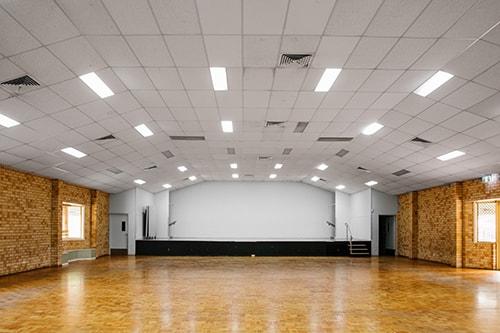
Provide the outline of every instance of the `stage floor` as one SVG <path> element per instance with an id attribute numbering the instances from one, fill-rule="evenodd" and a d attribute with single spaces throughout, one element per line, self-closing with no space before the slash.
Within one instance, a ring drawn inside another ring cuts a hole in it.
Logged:
<path id="1" fill-rule="evenodd" d="M 499 289 L 500 273 L 493 271 L 466 269 L 456 269 L 443 265 L 397 258 L 265 257 L 143 257 L 124 256 L 99 258 L 95 261 L 75 262 L 63 268 L 43 269 L 0 278 L 0 332 L 265 332 L 463 332 L 497 332 L 500 326 Z"/>

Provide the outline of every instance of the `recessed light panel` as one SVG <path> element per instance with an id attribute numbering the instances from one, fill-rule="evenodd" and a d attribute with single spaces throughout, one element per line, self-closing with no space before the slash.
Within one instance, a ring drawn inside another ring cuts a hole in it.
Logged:
<path id="1" fill-rule="evenodd" d="M 233 179 L 238 179 L 239 178 L 239 174 L 237 173 L 233 173 L 232 176 Z"/>
<path id="2" fill-rule="evenodd" d="M 222 132 L 223 131 L 225 133 L 232 133 L 233 131 L 233 125 L 232 121 L 221 121 Z"/>
<path id="3" fill-rule="evenodd" d="M 0 114 L 0 125 L 7 128 L 13 127 L 19 125 L 20 123 L 15 120 L 8 117 L 2 114 Z"/>
<path id="4" fill-rule="evenodd" d="M 197 177 L 193 175 L 194 176 L 190 176 L 188 179 L 191 181 L 193 181 L 197 180 Z"/>
<path id="5" fill-rule="evenodd" d="M 135 178 L 134 183 L 141 185 L 145 184 L 147 182 L 141 179 L 136 179 Z"/>
<path id="6" fill-rule="evenodd" d="M 376 181 L 371 180 L 371 181 L 366 182 L 365 185 L 370 186 L 370 187 L 378 184 L 378 182 Z"/>
<path id="7" fill-rule="evenodd" d="M 168 184 L 163 184 L 162 186 L 167 189 L 169 189 L 173 186 L 171 185 L 167 183 Z"/>
<path id="8" fill-rule="evenodd" d="M 327 68 L 323 73 L 323 74 L 315 89 L 316 92 L 328 92 L 342 70 L 338 68 Z"/>
<path id="9" fill-rule="evenodd" d="M 274 179 L 278 176 L 275 174 L 270 174 L 269 177 L 270 179 Z"/>
<path id="10" fill-rule="evenodd" d="M 231 163 L 230 166 L 231 169 L 237 169 L 238 167 L 237 163 Z"/>
<path id="11" fill-rule="evenodd" d="M 213 85 L 215 91 L 227 91 L 228 89 L 227 81 L 226 68 L 224 67 L 210 67 L 210 71 Z"/>
<path id="12" fill-rule="evenodd" d="M 99 97 L 104 98 L 114 95 L 113 91 L 99 78 L 95 72 L 90 73 L 79 76 L 80 79 L 98 95 Z"/>
<path id="13" fill-rule="evenodd" d="M 316 182 L 321 178 L 317 176 L 313 176 L 312 178 L 311 176 L 311 181 Z"/>
<path id="14" fill-rule="evenodd" d="M 345 185 L 339 184 L 341 185 L 337 185 L 335 188 L 338 190 L 342 190 L 346 188 Z"/>
<path id="15" fill-rule="evenodd" d="M 442 161 L 447 161 L 461 156 L 465 155 L 465 152 L 460 151 L 456 150 L 446 154 L 442 155 L 436 158 Z"/>
<path id="16" fill-rule="evenodd" d="M 414 91 L 414 93 L 423 97 L 425 97 L 431 93 L 452 78 L 454 75 L 451 74 L 446 72 L 440 71 L 439 71 L 435 74 Z"/>
<path id="17" fill-rule="evenodd" d="M 61 149 L 61 151 L 72 156 L 77 158 L 81 158 L 87 156 L 86 154 L 76 149 L 71 147 L 66 147 L 68 148 Z"/>
<path id="18" fill-rule="evenodd" d="M 374 134 L 384 127 L 383 125 L 376 122 L 374 122 L 367 126 L 362 130 L 362 134 L 367 135 L 372 135 Z"/>
<path id="19" fill-rule="evenodd" d="M 140 124 L 142 125 L 135 126 L 135 129 L 144 137 L 148 137 L 153 135 L 153 132 L 144 124 Z"/>
<path id="20" fill-rule="evenodd" d="M 317 169 L 323 171 L 327 169 L 328 167 L 329 166 L 323 163 L 322 163 L 316 167 Z"/>
<path id="21" fill-rule="evenodd" d="M 276 163 L 274 167 L 274 169 L 281 169 L 283 166 L 284 165 L 280 163 Z"/>
<path id="22" fill-rule="evenodd" d="M 177 167 L 177 168 L 180 172 L 184 172 L 188 170 L 187 167 L 186 167 L 182 165 L 180 166 Z"/>

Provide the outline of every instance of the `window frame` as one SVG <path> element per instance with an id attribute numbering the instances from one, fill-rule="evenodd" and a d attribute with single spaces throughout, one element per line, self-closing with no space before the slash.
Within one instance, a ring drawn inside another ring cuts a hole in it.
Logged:
<path id="1" fill-rule="evenodd" d="M 484 200 L 473 201 L 474 209 L 474 243 L 483 244 L 496 244 L 499 239 L 499 231 L 500 233 L 499 226 L 500 214 L 499 210 L 500 206 L 500 201 L 497 199 L 488 199 Z M 479 233 L 479 227 L 478 222 L 479 224 L 478 213 L 478 205 L 482 203 L 493 203 L 495 206 L 495 240 L 491 241 L 480 240 L 478 239 Z"/>
<path id="2" fill-rule="evenodd" d="M 62 240 L 65 241 L 84 241 L 85 239 L 85 205 L 77 203 L 67 202 L 63 202 L 62 204 L 61 227 L 61 235 L 63 230 L 64 220 L 66 218 L 68 229 L 68 235 L 69 233 L 69 225 L 67 217 L 63 216 L 65 215 L 65 206 L 68 207 L 78 207 L 80 208 L 81 216 L 81 223 L 80 221 L 81 229 L 81 237 L 71 237 L 62 235 Z"/>

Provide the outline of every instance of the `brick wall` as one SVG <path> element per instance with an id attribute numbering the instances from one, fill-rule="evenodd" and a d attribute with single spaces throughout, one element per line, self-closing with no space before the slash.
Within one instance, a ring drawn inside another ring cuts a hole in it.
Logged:
<path id="1" fill-rule="evenodd" d="M 59 180 L 53 180 L 17 171 L 0 166 L 0 275 L 9 274 L 44 267 L 60 265 L 62 252 L 67 249 L 95 247 L 97 256 L 109 254 L 108 235 L 108 214 L 109 198 L 107 193 L 89 189 L 65 183 Z M 62 204 L 65 201 L 86 204 L 85 241 L 62 241 L 61 227 L 62 221 Z"/>
<path id="2" fill-rule="evenodd" d="M 500 182 L 495 184 L 484 184 L 478 179 L 461 182 L 399 195 L 398 228 L 398 255 L 444 263 L 458 267 L 481 268 L 494 269 L 495 265 L 496 245 L 492 244 L 474 242 L 474 201 L 500 198 Z M 412 203 L 412 199 L 417 198 L 417 204 Z M 416 253 L 410 249 L 417 248 Z"/>

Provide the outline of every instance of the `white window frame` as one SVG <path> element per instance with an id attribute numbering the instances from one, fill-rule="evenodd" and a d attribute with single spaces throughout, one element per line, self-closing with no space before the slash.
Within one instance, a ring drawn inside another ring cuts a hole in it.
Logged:
<path id="1" fill-rule="evenodd" d="M 73 207 L 79 207 L 81 212 L 81 224 L 80 222 L 81 230 L 81 237 L 76 237 L 62 236 L 63 241 L 64 240 L 85 240 L 85 206 L 81 204 L 67 202 L 63 202 L 62 214 L 63 214 L 61 222 L 62 222 L 61 229 L 62 230 L 64 222 L 63 222 L 65 218 L 64 216 L 65 212 L 64 206 Z M 69 229 L 69 221 L 65 222 L 68 224 L 68 229 Z M 68 230 L 68 234 L 69 234 L 69 230 Z M 67 221 L 67 216 L 66 219 Z"/>

